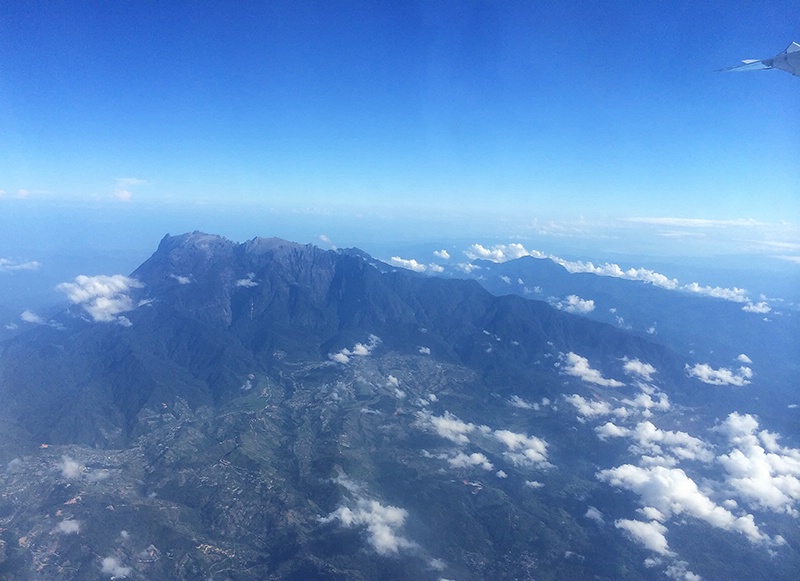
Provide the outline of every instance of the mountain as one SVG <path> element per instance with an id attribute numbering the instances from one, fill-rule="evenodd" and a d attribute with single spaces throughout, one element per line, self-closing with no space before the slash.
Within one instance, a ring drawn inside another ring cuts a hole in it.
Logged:
<path id="1" fill-rule="evenodd" d="M 6 579 L 362 579 L 691 578 L 791 578 L 800 565 L 792 480 L 799 451 L 752 427 L 755 415 L 734 414 L 689 373 L 685 355 L 648 337 L 517 296 L 494 296 L 474 281 L 428 277 L 390 267 L 357 250 L 329 251 L 272 238 L 236 243 L 217 236 L 198 232 L 163 238 L 155 253 L 129 276 L 81 277 L 61 287 L 73 303 L 44 324 L 4 342 L 0 354 L 0 459 L 8 465 L 0 480 L 0 573 Z M 775 479 L 769 481 L 783 497 L 756 494 L 741 483 L 749 460 L 758 461 L 756 447 L 773 456 Z"/>

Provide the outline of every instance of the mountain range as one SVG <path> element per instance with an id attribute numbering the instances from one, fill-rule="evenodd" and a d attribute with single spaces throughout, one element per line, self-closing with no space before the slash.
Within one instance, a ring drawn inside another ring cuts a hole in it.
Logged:
<path id="1" fill-rule="evenodd" d="M 83 276 L 59 286 L 71 303 L 0 346 L 0 459 L 7 467 L 0 477 L 0 574 L 6 579 L 549 579 L 734 578 L 793 579 L 799 567 L 800 450 L 773 430 L 798 427 L 791 410 L 795 318 L 782 317 L 765 342 L 763 328 L 741 323 L 725 301 L 680 295 L 642 283 L 567 273 L 535 259 L 480 265 L 493 276 L 481 281 L 422 275 L 385 264 L 356 249 L 330 251 L 273 238 L 257 238 L 241 244 L 213 235 L 197 232 L 163 238 L 154 254 L 129 275 Z M 590 296 L 607 308 L 576 315 L 559 302 L 569 294 Z M 519 279 L 545 290 L 526 295 L 500 294 L 505 281 Z M 658 334 L 638 331 L 609 318 L 610 307 L 639 329 L 657 320 Z"/>

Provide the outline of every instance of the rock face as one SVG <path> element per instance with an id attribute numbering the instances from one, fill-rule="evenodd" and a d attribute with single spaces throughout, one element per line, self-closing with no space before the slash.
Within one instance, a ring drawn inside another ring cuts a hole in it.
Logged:
<path id="1" fill-rule="evenodd" d="M 544 303 L 491 295 L 473 281 L 433 279 L 389 268 L 356 251 L 332 252 L 275 239 L 255 239 L 243 244 L 197 232 L 163 239 L 155 253 L 130 276 L 140 282 L 126 287 L 124 321 L 97 322 L 78 304 L 58 319 L 61 328 L 42 327 L 4 344 L 0 358 L 0 459 L 8 466 L 0 475 L 0 534 L 7 556 L 0 566 L 2 579 L 441 579 L 634 579 L 658 576 L 672 561 L 654 569 L 643 564 L 650 553 L 622 536 L 613 519 L 635 515 L 621 495 L 598 479 L 598 469 L 625 461 L 628 446 L 599 441 L 592 424 L 574 419 L 579 404 L 615 419 L 652 413 L 634 401 L 679 400 L 688 387 L 682 361 L 668 349 L 604 324 L 561 312 Z M 721 533 L 699 534 L 689 523 L 677 545 L 694 570 L 711 577 L 751 575 L 790 579 L 800 560 L 787 548 L 778 564 L 764 552 L 737 553 L 742 547 Z M 645 400 L 627 365 L 631 361 L 647 362 L 658 371 Z M 675 406 L 665 420 L 676 426 L 687 413 Z M 704 554 L 733 556 L 703 567 Z"/>

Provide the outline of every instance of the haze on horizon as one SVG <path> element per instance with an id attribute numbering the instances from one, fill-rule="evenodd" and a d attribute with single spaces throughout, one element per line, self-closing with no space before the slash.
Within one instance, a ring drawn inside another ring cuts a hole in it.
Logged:
<path id="1" fill-rule="evenodd" d="M 796 160 L 800 130 L 798 79 L 784 74 L 725 75 L 714 72 L 751 54 L 772 54 L 797 36 L 798 6 L 790 2 L 725 3 L 591 3 L 579 7 L 477 2 L 377 4 L 342 2 L 199 3 L 78 5 L 61 2 L 48 4 L 5 3 L 0 9 L 0 247 L 0 255 L 35 262 L 54 250 L 129 252 L 143 259 L 163 234 L 201 229 L 238 239 L 275 235 L 310 243 L 324 234 L 340 246 L 359 245 L 371 250 L 390 243 L 458 238 L 475 242 L 520 240 L 548 252 L 638 253 L 660 256 L 747 254 L 790 268 L 800 261 L 800 180 Z"/>

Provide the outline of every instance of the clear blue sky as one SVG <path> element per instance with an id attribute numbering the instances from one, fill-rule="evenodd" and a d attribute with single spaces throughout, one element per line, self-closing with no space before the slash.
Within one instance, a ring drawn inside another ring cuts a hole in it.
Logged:
<path id="1" fill-rule="evenodd" d="M 11 232 L 53 233 L 67 217 L 126 229 L 138 224 L 176 231 L 196 226 L 223 232 L 239 219 L 255 230 L 239 236 L 282 234 L 281 224 L 310 224 L 321 233 L 351 219 L 374 225 L 377 237 L 385 220 L 420 237 L 453 234 L 535 235 L 565 231 L 657 231 L 667 242 L 721 231 L 800 255 L 797 225 L 800 213 L 800 79 L 781 72 L 723 74 L 715 72 L 744 58 L 772 56 L 800 37 L 800 5 L 795 1 L 666 1 L 528 2 L 302 2 L 71 2 L 0 2 L 0 206 L 0 243 L 8 245 Z M 722 221 L 718 223 L 674 222 L 670 218 Z"/>

